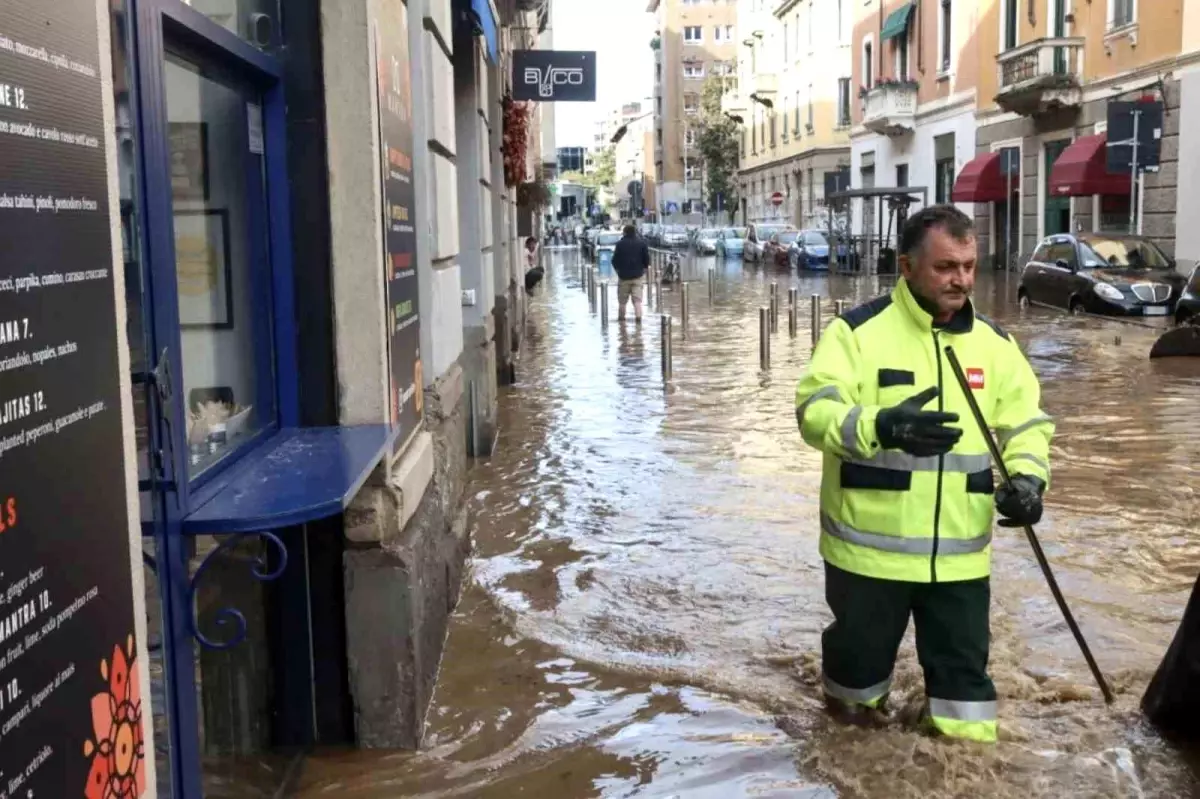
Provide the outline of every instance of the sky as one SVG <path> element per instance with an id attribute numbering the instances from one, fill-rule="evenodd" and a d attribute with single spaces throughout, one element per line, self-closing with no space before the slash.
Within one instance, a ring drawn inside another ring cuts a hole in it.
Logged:
<path id="1" fill-rule="evenodd" d="M 646 11 L 648 0 L 552 0 L 553 49 L 597 51 L 597 101 L 593 103 L 563 102 L 555 106 L 555 146 L 592 146 L 596 121 L 625 102 L 643 101 L 652 94 L 653 68 L 653 53 L 649 45 L 655 31 L 655 15 Z"/>

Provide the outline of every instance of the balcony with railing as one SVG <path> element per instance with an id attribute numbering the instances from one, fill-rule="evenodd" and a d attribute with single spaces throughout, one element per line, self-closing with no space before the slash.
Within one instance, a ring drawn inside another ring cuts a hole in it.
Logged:
<path id="1" fill-rule="evenodd" d="M 863 121 L 864 127 L 873 132 L 890 136 L 895 136 L 911 132 L 915 127 L 915 115 L 917 107 L 917 83 L 909 81 L 881 83 L 869 89 L 866 94 Z"/>
<path id="2" fill-rule="evenodd" d="M 1081 37 L 1058 37 L 1037 39 L 997 55 L 999 78 L 999 89 L 995 101 L 1003 110 L 1027 116 L 1035 116 L 1063 108 L 1078 107 L 1082 102 L 1081 75 L 1085 39 Z"/>

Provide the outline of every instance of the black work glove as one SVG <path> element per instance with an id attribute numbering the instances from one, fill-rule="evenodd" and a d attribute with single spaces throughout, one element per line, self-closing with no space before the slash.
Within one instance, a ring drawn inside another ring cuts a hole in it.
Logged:
<path id="1" fill-rule="evenodd" d="M 1001 527 L 1020 527 L 1037 524 L 1040 520 L 1043 512 L 1042 495 L 1045 489 L 1045 483 L 1039 478 L 1028 475 L 1017 474 L 1011 476 L 1011 486 L 1002 486 L 996 491 L 995 498 L 996 508 L 1003 518 L 999 522 Z"/>
<path id="2" fill-rule="evenodd" d="M 923 406 L 940 395 L 938 387 L 930 387 L 895 406 L 880 410 L 876 419 L 876 432 L 881 446 L 886 449 L 899 449 L 909 454 L 920 457 L 941 455 L 950 451 L 962 435 L 962 429 L 946 426 L 960 419 L 956 413 L 921 410 Z"/>

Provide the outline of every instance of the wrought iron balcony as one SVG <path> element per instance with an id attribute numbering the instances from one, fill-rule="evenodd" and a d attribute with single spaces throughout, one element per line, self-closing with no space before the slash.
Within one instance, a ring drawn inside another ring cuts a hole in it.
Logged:
<path id="1" fill-rule="evenodd" d="M 915 128 L 915 116 L 917 105 L 917 85 L 913 82 L 883 84 L 874 86 L 866 93 L 863 124 L 867 129 L 880 134 L 894 136 L 910 132 Z"/>
<path id="2" fill-rule="evenodd" d="M 999 91 L 994 100 L 1003 110 L 1027 116 L 1034 116 L 1058 109 L 1078 106 L 1082 103 L 1081 74 L 1085 40 L 1080 36 L 1037 39 L 997 55 L 999 78 Z"/>

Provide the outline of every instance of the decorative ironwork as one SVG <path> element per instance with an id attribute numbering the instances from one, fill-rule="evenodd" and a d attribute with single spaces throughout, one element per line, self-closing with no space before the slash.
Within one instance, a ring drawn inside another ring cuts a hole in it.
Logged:
<path id="1" fill-rule="evenodd" d="M 196 598 L 197 589 L 208 568 L 218 556 L 231 550 L 249 536 L 259 536 L 274 546 L 278 554 L 279 562 L 274 569 L 270 569 L 268 559 L 270 548 L 265 549 L 256 559 L 251 571 L 252 577 L 261 582 L 272 581 L 279 578 L 287 567 L 288 559 L 287 547 L 279 537 L 272 532 L 262 531 L 254 533 L 231 534 L 204 558 L 189 582 L 188 600 L 191 611 L 189 615 L 192 635 L 203 647 L 213 650 L 227 650 L 237 646 L 244 641 L 248 632 L 248 624 L 243 613 L 236 608 L 227 606 L 218 609 L 215 614 L 216 627 L 223 628 L 234 625 L 234 634 L 222 642 L 209 637 L 200 631 Z"/>
<path id="2" fill-rule="evenodd" d="M 1039 52 L 1034 50 L 1010 59 L 1001 64 L 1001 87 L 1005 88 L 1031 79 L 1038 76 L 1039 72 L 1038 68 Z"/>

